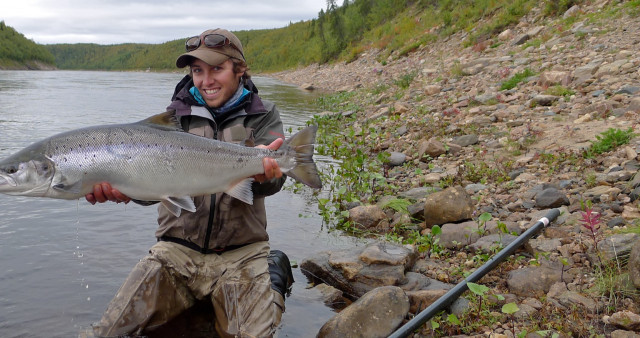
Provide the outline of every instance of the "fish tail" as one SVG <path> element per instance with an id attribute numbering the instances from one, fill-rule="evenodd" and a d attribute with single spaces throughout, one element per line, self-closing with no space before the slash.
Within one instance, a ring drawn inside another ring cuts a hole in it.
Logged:
<path id="1" fill-rule="evenodd" d="M 295 166 L 285 174 L 296 180 L 313 188 L 319 189 L 322 188 L 322 183 L 315 163 L 313 159 L 315 138 L 318 126 L 312 125 L 298 132 L 285 141 L 282 148 L 285 149 L 294 151 L 293 157 L 295 160 Z"/>

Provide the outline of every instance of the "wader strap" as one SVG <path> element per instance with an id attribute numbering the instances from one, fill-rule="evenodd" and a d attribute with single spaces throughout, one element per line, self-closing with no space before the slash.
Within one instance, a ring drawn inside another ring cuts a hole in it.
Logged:
<path id="1" fill-rule="evenodd" d="M 233 245 L 221 248 L 205 249 L 192 242 L 179 238 L 167 236 L 158 237 L 158 241 L 173 242 L 184 246 L 204 254 L 210 254 L 214 253 L 219 255 L 225 252 L 237 249 L 252 243 L 248 243 L 239 245 Z"/>

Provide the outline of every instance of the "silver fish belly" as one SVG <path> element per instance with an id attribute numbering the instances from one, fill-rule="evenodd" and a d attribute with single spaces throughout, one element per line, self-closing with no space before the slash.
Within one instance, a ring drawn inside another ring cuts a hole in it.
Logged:
<path id="1" fill-rule="evenodd" d="M 137 123 L 89 127 L 58 134 L 31 145 L 0 162 L 0 193 L 66 199 L 77 199 L 93 191 L 93 185 L 102 182 L 108 182 L 115 188 L 132 198 L 149 201 L 161 201 L 177 217 L 182 209 L 195 211 L 191 196 L 225 192 L 248 203 L 252 203 L 251 176 L 263 173 L 262 158 L 270 157 L 276 160 L 284 173 L 314 188 L 321 188 L 321 182 L 312 158 L 316 127 L 312 125 L 294 135 L 277 151 L 246 147 L 204 138 L 183 131 L 170 113 L 163 113 Z"/>

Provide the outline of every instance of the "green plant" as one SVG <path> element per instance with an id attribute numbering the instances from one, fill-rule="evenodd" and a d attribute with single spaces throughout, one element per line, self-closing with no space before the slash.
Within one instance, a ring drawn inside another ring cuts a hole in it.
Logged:
<path id="1" fill-rule="evenodd" d="M 511 78 L 504 82 L 502 84 L 500 89 L 503 90 L 507 90 L 515 88 L 519 83 L 536 74 L 533 71 L 528 68 L 527 68 L 521 72 L 514 74 Z"/>
<path id="2" fill-rule="evenodd" d="M 410 73 L 402 75 L 399 79 L 395 80 L 394 83 L 397 86 L 402 89 L 407 89 L 413 81 L 417 74 L 416 72 L 410 72 Z"/>
<path id="3" fill-rule="evenodd" d="M 632 127 L 628 128 L 630 129 L 624 130 L 610 128 L 606 131 L 596 136 L 596 141 L 591 141 L 591 145 L 585 152 L 585 157 L 592 158 L 596 155 L 612 150 L 620 146 L 628 143 L 633 137 L 637 136 L 633 131 Z"/>
<path id="4" fill-rule="evenodd" d="M 483 285 L 474 283 L 472 282 L 467 282 L 467 286 L 469 290 L 477 296 L 478 302 L 478 309 L 477 311 L 478 315 L 481 313 L 483 302 L 486 299 L 487 295 L 486 295 L 489 290 L 489 288 Z"/>
<path id="5" fill-rule="evenodd" d="M 512 324 L 512 332 L 515 337 L 515 324 L 512 315 L 520 310 L 516 303 L 511 302 L 513 303 L 508 303 L 503 305 L 501 309 L 502 312 L 506 314 L 510 317 Z"/>
<path id="6" fill-rule="evenodd" d="M 575 94 L 575 91 L 572 90 L 561 85 L 557 85 L 555 86 L 549 87 L 545 92 L 545 94 L 557 96 L 561 96 L 565 98 L 567 101 L 569 97 Z"/>

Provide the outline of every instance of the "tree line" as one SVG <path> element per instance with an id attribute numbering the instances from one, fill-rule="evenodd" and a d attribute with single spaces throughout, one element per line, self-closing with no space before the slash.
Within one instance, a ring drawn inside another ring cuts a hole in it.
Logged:
<path id="1" fill-rule="evenodd" d="M 0 69 L 11 68 L 36 68 L 35 62 L 50 66 L 54 66 L 54 56 L 44 47 L 27 38 L 23 35 L 11 27 L 6 25 L 4 21 L 0 21 Z"/>
<path id="2" fill-rule="evenodd" d="M 353 61 L 363 52 L 371 48 L 381 50 L 380 57 L 382 63 L 389 57 L 400 57 L 435 39 L 460 31 L 470 32 L 463 43 L 474 44 L 490 38 L 507 27 L 516 23 L 535 6 L 544 6 L 551 16 L 561 13 L 570 6 L 584 0 L 474 0 L 344 0 L 340 6 L 333 0 L 327 0 L 325 8 L 319 11 L 317 18 L 290 24 L 284 28 L 240 31 L 234 32 L 242 42 L 247 60 L 253 71 L 258 73 L 284 70 L 317 63 L 332 62 L 338 60 Z M 175 70 L 175 60 L 184 50 L 184 38 L 159 44 L 138 44 L 134 43 L 111 45 L 85 44 L 57 44 L 41 46 L 29 40 L 2 22 L 0 33 L 0 67 L 5 59 L 23 63 L 27 60 L 36 60 L 53 64 L 62 69 L 119 70 L 145 70 L 162 71 Z"/>

